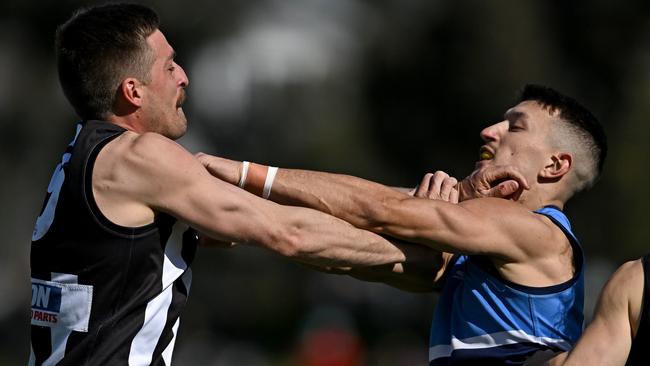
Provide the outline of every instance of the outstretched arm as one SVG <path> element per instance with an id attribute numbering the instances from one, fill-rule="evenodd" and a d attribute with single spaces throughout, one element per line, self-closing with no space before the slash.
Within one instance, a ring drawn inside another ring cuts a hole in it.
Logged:
<path id="1" fill-rule="evenodd" d="M 572 351 L 562 353 L 547 361 L 549 354 L 536 354 L 525 364 L 529 366 L 577 366 L 581 365 L 610 366 L 625 365 L 634 336 L 638 327 L 640 314 L 644 282 L 643 266 L 640 260 L 625 263 L 619 268 L 602 290 L 593 319 Z"/>
<path id="2" fill-rule="evenodd" d="M 502 255 L 518 261 L 527 255 L 526 250 L 541 247 L 525 237 L 549 238 L 548 225 L 543 225 L 534 214 L 528 212 L 520 205 L 508 204 L 503 200 L 472 200 L 456 205 L 436 200 L 428 200 L 409 196 L 377 183 L 346 175 L 290 169 L 278 169 L 271 189 L 266 192 L 270 199 L 283 204 L 311 207 L 343 219 L 358 227 L 407 241 L 423 244 L 443 252 L 489 254 Z M 248 190 L 262 192 L 266 171 L 260 174 L 260 166 L 250 165 L 248 180 L 243 179 L 241 163 L 206 155 L 199 155 L 200 160 L 212 174 L 234 184 L 242 181 Z M 511 174 L 521 189 L 526 187 L 525 180 L 519 175 Z M 532 232 L 540 236 L 527 235 Z"/>
<path id="3" fill-rule="evenodd" d="M 111 203 L 118 199 L 123 203 L 119 207 L 129 207 L 129 212 L 143 211 L 168 213 L 211 237 L 222 241 L 258 245 L 299 261 L 320 266 L 367 266 L 405 262 L 405 255 L 402 250 L 380 235 L 356 228 L 341 219 L 307 208 L 283 206 L 260 198 L 211 176 L 196 158 L 173 141 L 153 133 L 141 134 L 126 133 L 107 145 L 98 156 L 95 170 L 108 172 L 98 180 L 92 179 L 99 189 L 109 198 L 104 201 Z"/>

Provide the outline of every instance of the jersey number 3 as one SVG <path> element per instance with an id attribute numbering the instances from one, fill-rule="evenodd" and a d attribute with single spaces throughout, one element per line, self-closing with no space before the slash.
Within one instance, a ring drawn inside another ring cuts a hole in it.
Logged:
<path id="1" fill-rule="evenodd" d="M 32 241 L 36 241 L 42 238 L 48 231 L 54 219 L 55 211 L 58 201 L 60 192 L 65 178 L 64 165 L 69 162 L 71 155 L 71 147 L 73 147 L 80 132 L 82 127 L 80 123 L 77 126 L 75 137 L 68 147 L 62 158 L 62 161 L 57 166 L 49 183 L 47 191 L 46 201 L 40 214 L 36 221 L 32 236 Z"/>

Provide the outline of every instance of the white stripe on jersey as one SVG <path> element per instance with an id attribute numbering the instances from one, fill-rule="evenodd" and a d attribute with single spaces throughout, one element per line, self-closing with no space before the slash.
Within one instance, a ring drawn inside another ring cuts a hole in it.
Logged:
<path id="1" fill-rule="evenodd" d="M 66 345 L 69 337 L 73 330 L 67 326 L 54 326 L 50 328 L 51 342 L 51 347 L 52 351 L 50 355 L 42 364 L 42 366 L 46 366 L 55 365 L 62 360 L 65 354 Z M 63 284 L 78 284 L 78 278 L 76 275 L 61 273 L 51 273 L 51 282 Z M 66 305 L 63 301 L 68 296 L 62 296 L 62 302 L 61 306 L 65 309 Z M 90 308 L 88 307 L 87 312 L 89 317 Z M 92 300 L 92 291 L 90 296 Z M 66 323 L 63 321 L 62 325 Z"/>
<path id="2" fill-rule="evenodd" d="M 33 349 L 33 347 L 30 341 L 30 355 L 28 363 L 28 366 L 35 366 L 35 355 Z"/>
<path id="3" fill-rule="evenodd" d="M 51 333 L 52 351 L 50 355 L 42 364 L 42 366 L 46 366 L 55 365 L 65 357 L 65 352 L 67 341 L 72 331 L 66 328 L 62 327 L 51 327 L 50 330 Z"/>
<path id="4" fill-rule="evenodd" d="M 178 327 L 179 329 L 180 318 L 178 318 L 175 323 L 172 329 L 173 337 L 172 339 L 168 345 L 162 353 L 162 355 L 164 362 L 167 366 L 171 365 L 171 360 L 177 335 Z"/>
<path id="5" fill-rule="evenodd" d="M 187 266 L 181 255 L 181 243 L 173 241 L 167 244 L 164 257 L 162 279 L 162 285 L 163 291 L 148 303 L 145 311 L 144 324 L 132 341 L 129 356 L 129 366 L 149 365 L 152 360 L 154 351 L 167 321 L 167 313 L 172 301 L 173 286 L 173 282 L 183 275 Z"/>
<path id="6" fill-rule="evenodd" d="M 168 287 L 184 273 L 187 268 L 187 264 L 183 259 L 181 255 L 182 244 L 179 242 L 174 240 L 169 242 L 165 248 L 163 269 L 162 278 L 162 288 L 165 289 Z"/>
<path id="7" fill-rule="evenodd" d="M 453 336 L 451 345 L 437 345 L 429 348 L 429 361 L 444 357 L 449 357 L 454 350 L 469 349 L 481 349 L 519 343 L 530 342 L 545 345 L 551 347 L 558 348 L 565 351 L 571 349 L 571 344 L 565 340 L 546 337 L 538 337 L 530 335 L 520 330 L 499 332 L 472 337 L 461 340 Z"/>
<path id="8" fill-rule="evenodd" d="M 172 300 L 172 287 L 170 286 L 148 303 L 145 311 L 145 315 L 143 327 L 139 331 L 134 338 L 131 344 L 128 365 L 131 366 L 150 365 L 154 351 L 167 320 L 167 312 Z"/>

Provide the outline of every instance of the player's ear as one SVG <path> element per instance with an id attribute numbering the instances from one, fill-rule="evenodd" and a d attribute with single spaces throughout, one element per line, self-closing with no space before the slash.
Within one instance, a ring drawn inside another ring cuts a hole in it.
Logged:
<path id="1" fill-rule="evenodd" d="M 143 98 L 143 85 L 138 79 L 134 78 L 125 78 L 120 84 L 118 88 L 116 98 L 116 102 L 121 103 L 127 106 L 138 108 L 142 106 Z"/>
<path id="2" fill-rule="evenodd" d="M 142 83 L 138 79 L 132 78 L 127 78 L 122 81 L 117 88 L 113 108 L 114 115 L 127 115 L 142 107 L 143 101 L 143 92 L 144 92 Z"/>
<path id="3" fill-rule="evenodd" d="M 541 178 L 552 180 L 560 178 L 569 172 L 571 168 L 572 164 L 572 154 L 565 152 L 557 152 L 552 155 L 549 158 L 543 169 L 541 170 L 539 174 Z"/>

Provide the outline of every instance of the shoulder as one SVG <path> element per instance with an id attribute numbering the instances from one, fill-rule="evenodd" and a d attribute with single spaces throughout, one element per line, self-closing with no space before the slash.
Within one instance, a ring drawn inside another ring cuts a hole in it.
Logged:
<path id="1" fill-rule="evenodd" d="M 123 191 L 144 197 L 154 193 L 163 188 L 168 192 L 171 187 L 185 187 L 195 181 L 196 176 L 206 172 L 194 156 L 177 143 L 159 134 L 153 133 L 138 134 L 133 132 L 126 132 L 106 146 L 98 160 L 101 166 L 100 176 L 109 180 Z"/>
<path id="2" fill-rule="evenodd" d="M 124 134 L 126 147 L 133 153 L 137 155 L 141 155 L 153 158 L 170 155 L 170 154 L 187 152 L 181 145 L 170 139 L 157 133 L 147 132 L 148 133 L 138 134 L 134 133 Z"/>
<path id="3" fill-rule="evenodd" d="M 559 255 L 563 256 L 571 250 L 570 242 L 562 230 L 547 217 L 539 214 L 520 203 L 500 198 L 481 198 L 462 202 L 463 207 L 472 212 L 477 221 L 481 222 L 488 228 L 503 233 L 499 240 L 511 243 L 505 248 L 506 252 L 501 254 L 505 257 L 518 262 L 527 261 L 533 258 L 555 258 Z"/>
<path id="4" fill-rule="evenodd" d="M 603 288 L 600 298 L 600 307 L 599 312 L 604 313 L 616 311 L 614 310 L 629 312 L 630 320 L 632 324 L 638 323 L 644 287 L 644 275 L 643 266 L 641 260 L 637 260 L 629 261 L 620 266 L 610 278 Z"/>
<path id="5" fill-rule="evenodd" d="M 639 280 L 643 278 L 643 265 L 641 259 L 638 259 L 626 262 L 618 268 L 612 277 L 612 279 L 622 283 L 623 282 L 631 280 Z"/>
<path id="6" fill-rule="evenodd" d="M 641 295 L 643 291 L 644 277 L 643 265 L 641 259 L 637 259 L 625 263 L 618 268 L 608 281 L 603 290 L 603 296 L 615 301 L 619 300 L 637 297 L 634 295 Z"/>
<path id="7" fill-rule="evenodd" d="M 166 137 L 156 133 L 149 132 L 141 134 L 131 132 L 127 132 L 111 143 L 110 152 L 116 155 L 115 158 L 119 159 L 119 165 L 128 169 L 135 169 L 139 172 L 150 170 L 158 170 L 168 168 L 175 170 L 195 160 L 193 155 L 176 142 Z"/>
<path id="8" fill-rule="evenodd" d="M 620 266 L 610 278 L 605 288 L 606 292 L 617 296 L 626 294 L 635 289 L 639 285 L 643 285 L 644 274 L 643 271 L 643 267 L 641 259 L 629 261 Z"/>

